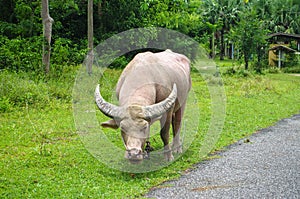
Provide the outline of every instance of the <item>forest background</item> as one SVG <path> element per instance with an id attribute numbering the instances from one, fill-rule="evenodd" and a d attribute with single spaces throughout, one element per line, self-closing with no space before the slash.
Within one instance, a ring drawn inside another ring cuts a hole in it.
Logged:
<path id="1" fill-rule="evenodd" d="M 296 34 L 300 34 L 300 0 L 294 0 L 174 0 L 166 0 L 162 1 L 156 0 L 131 1 L 119 0 L 93 0 L 93 6 L 94 46 L 113 35 L 133 28 L 146 27 L 162 27 L 178 31 L 189 36 L 202 44 L 209 53 L 211 58 L 218 56 L 222 60 L 227 57 L 226 48 L 231 45 L 235 44 L 236 57 L 228 57 L 246 62 L 246 69 L 248 69 L 248 60 L 256 60 L 255 67 L 265 67 L 267 63 L 266 58 L 268 47 L 267 41 L 269 33 L 282 32 Z M 41 16 L 41 1 L 27 0 L 1 0 L 0 5 L 0 70 L 31 72 L 40 77 L 44 72 L 42 65 L 43 26 Z M 88 1 L 76 0 L 50 0 L 49 5 L 49 13 L 54 20 L 52 34 L 51 67 L 52 75 L 59 76 L 73 66 L 82 63 L 87 53 L 87 47 Z M 114 67 L 122 67 L 127 63 L 117 63 Z M 120 59 L 127 62 L 132 56 Z"/>

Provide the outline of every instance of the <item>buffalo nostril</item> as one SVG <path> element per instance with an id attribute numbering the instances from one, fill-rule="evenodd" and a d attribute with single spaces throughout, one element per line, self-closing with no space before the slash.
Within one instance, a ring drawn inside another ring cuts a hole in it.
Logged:
<path id="1" fill-rule="evenodd" d="M 130 154 L 135 155 L 133 156 L 138 155 L 141 153 L 141 150 L 135 149 L 131 151 L 130 150 Z"/>
<path id="2" fill-rule="evenodd" d="M 127 149 L 125 157 L 129 159 L 137 159 L 135 160 L 143 159 L 142 152 L 142 150 L 138 149 L 134 149 L 136 148 L 128 150 Z"/>

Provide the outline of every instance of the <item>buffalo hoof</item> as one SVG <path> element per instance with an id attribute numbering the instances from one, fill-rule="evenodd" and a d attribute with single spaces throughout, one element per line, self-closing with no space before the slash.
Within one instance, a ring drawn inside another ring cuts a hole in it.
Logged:
<path id="1" fill-rule="evenodd" d="M 174 160 L 174 156 L 173 156 L 171 151 L 166 152 L 164 154 L 165 160 L 170 162 Z"/>
<path id="2" fill-rule="evenodd" d="M 182 145 L 178 145 L 180 146 L 173 146 L 173 149 L 174 153 L 179 153 L 177 154 L 182 153 L 183 149 L 182 151 Z"/>

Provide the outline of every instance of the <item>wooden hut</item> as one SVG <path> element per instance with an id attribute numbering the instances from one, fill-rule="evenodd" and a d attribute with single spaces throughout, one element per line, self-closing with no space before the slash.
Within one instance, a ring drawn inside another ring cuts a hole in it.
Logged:
<path id="1" fill-rule="evenodd" d="M 295 53 L 300 50 L 300 35 L 283 33 L 275 33 L 269 35 L 270 46 L 269 51 L 269 65 L 272 66 L 276 66 L 276 62 L 279 68 L 283 67 L 282 66 L 282 63 L 286 61 L 285 58 L 285 54 L 290 53 Z M 295 49 L 291 48 L 292 44 L 293 45 Z"/>

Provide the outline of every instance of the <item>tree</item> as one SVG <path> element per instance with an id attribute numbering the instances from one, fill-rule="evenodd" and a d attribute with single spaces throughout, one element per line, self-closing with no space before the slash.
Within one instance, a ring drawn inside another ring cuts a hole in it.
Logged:
<path id="1" fill-rule="evenodd" d="M 90 75 L 92 72 L 92 66 L 94 57 L 93 46 L 93 0 L 88 0 L 88 49 L 87 66 L 87 70 Z"/>
<path id="2" fill-rule="evenodd" d="M 225 42 L 224 38 L 225 34 L 227 34 L 233 26 L 237 23 L 240 10 L 240 1 L 238 0 L 225 0 L 227 1 L 221 0 L 220 2 L 222 6 L 221 7 L 220 16 L 222 23 L 222 27 L 220 31 L 220 55 L 220 60 L 224 60 L 225 52 Z"/>
<path id="3" fill-rule="evenodd" d="M 48 74 L 50 69 L 50 59 L 51 45 L 52 29 L 52 25 L 54 21 L 50 16 L 49 13 L 49 5 L 48 0 L 42 0 L 42 8 L 41 15 L 43 23 L 43 34 L 44 38 L 43 49 L 43 56 L 42 61 L 43 59 L 43 65 L 45 68 L 45 73 Z"/>
<path id="4" fill-rule="evenodd" d="M 177 30 L 183 33 L 188 34 L 193 31 L 198 30 L 202 24 L 202 21 L 199 12 L 200 2 L 191 0 L 192 1 L 171 1 L 163 0 L 165 1 L 155 0 L 145 0 L 140 2 L 140 11 L 142 14 L 142 18 L 143 22 L 142 26 L 153 26 L 164 27 L 170 29 Z"/>
<path id="5" fill-rule="evenodd" d="M 240 49 L 243 55 L 245 64 L 245 69 L 248 70 L 249 66 L 249 61 L 252 55 L 257 55 L 258 59 L 258 63 L 260 60 L 260 49 L 263 48 L 266 42 L 267 36 L 267 31 L 264 27 L 264 26 L 263 22 L 258 19 L 255 11 L 250 9 L 246 9 L 245 12 L 241 13 L 240 16 L 240 21 L 237 25 L 237 26 L 232 29 L 230 34 L 231 38 L 236 44 Z M 248 22 L 251 21 L 251 23 Z"/>
<path id="6" fill-rule="evenodd" d="M 221 21 L 219 15 L 220 6 L 216 1 L 212 0 L 205 0 L 203 3 L 203 9 L 205 10 L 203 13 L 204 19 L 205 19 L 209 34 L 211 34 L 210 43 L 210 57 L 213 58 L 215 57 L 215 38 L 216 32 L 220 29 L 221 25 Z"/>
<path id="7" fill-rule="evenodd" d="M 235 25 L 237 23 L 240 10 L 240 1 L 238 0 L 205 0 L 204 2 L 203 0 L 204 17 L 206 21 L 208 28 L 212 35 L 210 43 L 211 51 L 211 55 L 212 59 L 215 56 L 214 51 L 215 46 L 214 41 L 214 39 L 215 35 L 219 35 L 220 41 L 220 59 L 222 60 L 224 59 L 225 51 L 225 44 L 224 35 L 228 33 L 230 31 L 231 27 Z"/>
<path id="8" fill-rule="evenodd" d="M 261 20 L 263 20 L 267 28 L 272 32 L 282 32 L 298 34 L 300 33 L 300 4 L 299 0 L 258 0 L 253 3 L 253 8 L 257 10 L 258 15 Z"/>

